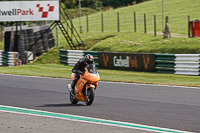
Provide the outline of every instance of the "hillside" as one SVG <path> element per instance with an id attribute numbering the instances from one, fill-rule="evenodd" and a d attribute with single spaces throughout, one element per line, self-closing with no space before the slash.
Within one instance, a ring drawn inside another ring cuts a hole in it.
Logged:
<path id="1" fill-rule="evenodd" d="M 200 38 L 187 38 L 188 30 L 188 15 L 190 15 L 191 20 L 195 20 L 200 19 L 198 11 L 199 11 L 200 3 L 196 0 L 178 0 L 174 1 L 170 0 L 165 0 L 164 6 L 165 12 L 164 11 L 165 16 L 169 16 L 169 22 L 170 30 L 172 33 L 172 39 L 163 39 L 162 32 L 162 0 L 152 0 L 139 4 L 131 6 L 120 8 L 114 10 L 99 12 L 89 15 L 88 18 L 89 32 L 87 32 L 86 16 L 81 17 L 81 24 L 83 28 L 83 32 L 84 33 L 80 34 L 83 40 L 86 45 L 85 49 L 88 50 L 99 51 L 122 52 L 147 53 L 165 53 L 188 54 L 200 54 Z M 60 41 L 61 45 L 54 50 L 47 54 L 40 59 L 38 63 L 45 63 L 44 59 L 53 54 L 58 56 L 58 49 L 61 48 L 65 49 L 69 49 L 64 38 L 60 33 Z M 157 27 L 157 36 L 154 36 L 153 19 L 153 15 L 156 15 Z M 144 13 L 146 13 L 147 19 L 147 34 L 144 34 Z M 136 12 L 137 26 L 137 32 L 134 32 L 134 24 L 133 13 Z M 78 32 L 79 30 L 79 18 L 74 18 L 73 22 Z M 117 32 L 117 12 L 119 13 L 120 32 Z M 103 12 L 104 28 L 104 32 L 102 32 L 101 15 Z M 56 59 L 47 63 L 57 63 L 59 58 L 54 58 Z"/>
<path id="2" fill-rule="evenodd" d="M 116 32 L 117 30 L 117 12 L 119 12 L 120 18 L 119 16 L 120 22 L 120 30 L 123 31 L 134 31 L 133 12 L 136 12 L 137 26 L 137 28 L 139 32 L 143 32 L 144 30 L 143 26 L 144 24 L 144 13 L 146 13 L 147 18 L 147 32 L 152 32 L 153 30 L 153 15 L 156 15 L 157 19 L 157 30 L 158 32 L 162 32 L 162 1 L 160 0 L 151 0 L 153 1 L 149 1 L 135 5 L 116 9 L 114 10 L 96 13 L 96 14 L 89 15 L 88 20 L 89 18 L 89 32 L 101 32 L 101 13 L 105 14 L 104 15 L 104 32 Z M 196 0 L 178 0 L 174 1 L 168 0 L 164 0 L 164 14 L 165 16 L 169 16 L 169 24 L 171 32 L 174 33 L 185 35 L 188 33 L 187 28 L 188 15 L 190 15 L 191 20 L 193 20 L 200 19 L 199 16 L 199 12 L 198 14 L 200 3 Z M 83 30 L 85 32 L 87 31 L 86 24 L 86 17 L 81 17 Z M 79 19 L 74 19 L 73 21 L 76 28 L 79 29 Z"/>
<path id="3" fill-rule="evenodd" d="M 87 32 L 87 24 L 86 17 L 81 18 L 82 22 L 83 32 L 81 35 L 86 44 L 87 44 L 86 49 L 90 50 L 99 51 L 123 52 L 150 53 L 200 53 L 199 47 L 200 39 L 198 38 L 188 38 L 188 15 L 190 15 L 190 20 L 197 20 L 199 17 L 198 11 L 200 6 L 200 2 L 193 0 L 179 0 L 173 1 L 169 0 L 165 0 L 164 7 L 164 15 L 169 17 L 169 24 L 170 30 L 172 34 L 172 39 L 167 39 L 163 40 L 162 31 L 162 2 L 159 0 L 153 0 L 146 2 L 131 6 L 120 8 L 113 10 L 102 12 L 100 12 L 88 16 L 88 26 L 89 32 Z M 154 15 L 156 15 L 157 31 L 157 37 L 154 36 Z M 146 14 L 147 26 L 147 34 L 144 34 L 144 13 Z M 134 32 L 134 21 L 133 12 L 137 12 L 136 13 L 137 32 Z M 79 32 L 79 18 L 77 18 L 72 21 Z M 117 32 L 118 29 L 117 24 L 117 11 L 119 14 L 120 32 Z M 103 20 L 104 32 L 102 32 L 102 27 L 101 14 L 103 13 Z"/>

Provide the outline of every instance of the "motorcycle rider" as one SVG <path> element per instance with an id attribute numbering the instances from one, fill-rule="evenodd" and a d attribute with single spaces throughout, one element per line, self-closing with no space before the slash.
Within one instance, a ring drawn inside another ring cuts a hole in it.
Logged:
<path id="1" fill-rule="evenodd" d="M 90 54 L 88 54 L 84 57 L 86 58 L 82 58 L 77 62 L 72 70 L 73 73 L 75 73 L 75 78 L 72 82 L 71 87 L 72 90 L 71 90 L 75 95 L 75 89 L 74 89 L 76 84 L 79 79 L 81 74 L 85 71 L 85 67 L 89 64 L 92 64 L 94 61 L 94 57 Z"/>

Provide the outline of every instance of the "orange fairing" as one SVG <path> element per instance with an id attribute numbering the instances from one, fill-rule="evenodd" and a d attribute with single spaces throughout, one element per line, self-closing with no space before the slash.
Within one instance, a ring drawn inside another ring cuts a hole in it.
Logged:
<path id="1" fill-rule="evenodd" d="M 89 73 L 87 69 L 86 68 L 85 74 L 81 77 L 85 79 L 87 79 L 89 82 L 93 83 L 94 82 L 98 82 L 100 79 L 99 73 L 95 74 L 93 73 Z"/>

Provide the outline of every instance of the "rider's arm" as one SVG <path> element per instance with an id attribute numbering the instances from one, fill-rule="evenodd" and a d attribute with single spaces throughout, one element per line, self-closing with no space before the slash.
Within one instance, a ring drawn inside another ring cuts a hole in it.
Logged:
<path id="1" fill-rule="evenodd" d="M 77 73 L 78 69 L 77 71 L 77 67 L 76 64 L 72 70 L 73 73 Z"/>
<path id="2" fill-rule="evenodd" d="M 84 59 L 80 59 L 75 65 L 73 69 L 72 70 L 73 73 L 77 73 L 82 74 L 84 71 L 85 62 Z"/>
<path id="3" fill-rule="evenodd" d="M 75 65 L 73 69 L 72 70 L 73 73 L 78 73 L 80 74 L 83 73 L 79 70 L 80 68 L 81 63 L 80 65 L 80 59 Z"/>

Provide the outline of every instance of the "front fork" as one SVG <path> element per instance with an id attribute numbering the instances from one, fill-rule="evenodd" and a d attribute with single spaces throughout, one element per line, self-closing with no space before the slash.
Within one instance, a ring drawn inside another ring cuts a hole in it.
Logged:
<path id="1" fill-rule="evenodd" d="M 90 88 L 94 88 L 95 90 L 95 85 L 91 84 L 87 84 L 86 87 L 86 92 L 85 93 L 87 97 L 88 95 L 88 89 Z"/>

